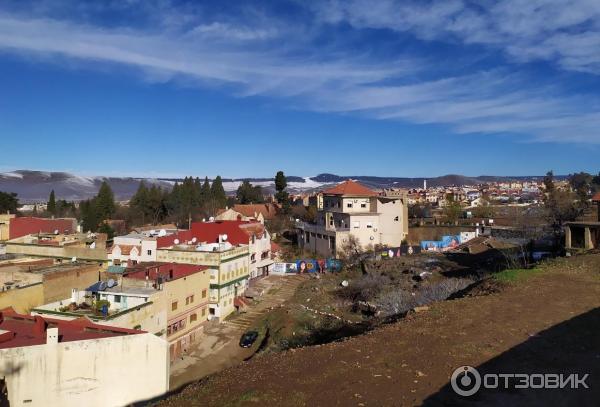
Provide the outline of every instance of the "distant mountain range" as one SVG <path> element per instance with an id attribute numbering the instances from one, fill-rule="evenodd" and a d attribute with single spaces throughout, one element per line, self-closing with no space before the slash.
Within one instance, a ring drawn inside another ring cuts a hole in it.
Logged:
<path id="1" fill-rule="evenodd" d="M 92 177 L 80 176 L 64 172 L 53 172 L 22 170 L 0 173 L 0 191 L 17 193 L 21 202 L 42 202 L 46 200 L 53 189 L 58 199 L 79 200 L 90 198 L 96 194 L 103 180 L 107 180 L 111 186 L 118 200 L 127 200 L 135 193 L 141 180 L 149 184 L 153 184 L 170 189 L 174 183 L 181 180 L 176 178 L 154 178 L 108 177 L 96 176 Z M 320 174 L 313 177 L 288 176 L 288 189 L 292 192 L 309 192 L 318 190 L 330 185 L 336 184 L 347 179 L 354 179 L 374 189 L 378 189 L 394 187 L 401 188 L 415 188 L 423 186 L 423 181 L 427 179 L 427 185 L 432 187 L 453 185 L 457 186 L 474 185 L 489 182 L 496 182 L 516 180 L 541 180 L 544 176 L 484 176 L 470 177 L 459 175 L 446 175 L 438 177 L 424 178 L 385 177 L 365 176 L 341 176 L 333 174 Z M 261 185 L 265 191 L 270 193 L 274 191 L 274 180 L 270 178 L 246 178 L 255 185 Z M 231 179 L 223 178 L 224 189 L 231 194 L 235 191 L 244 179 Z M 562 179 L 566 176 L 557 176 L 556 179 Z"/>

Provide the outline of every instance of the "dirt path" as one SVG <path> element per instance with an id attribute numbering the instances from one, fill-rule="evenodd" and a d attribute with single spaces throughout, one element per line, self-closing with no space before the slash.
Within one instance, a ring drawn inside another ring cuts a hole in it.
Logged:
<path id="1" fill-rule="evenodd" d="M 250 349 L 244 349 L 239 346 L 239 340 L 242 333 L 253 326 L 256 321 L 273 307 L 278 306 L 291 298 L 297 286 L 305 278 L 302 276 L 269 276 L 256 282 L 256 288 L 263 289 L 264 293 L 257 304 L 249 308 L 247 312 L 236 316 L 222 323 L 215 323 L 207 325 L 203 338 L 190 348 L 187 354 L 173 363 L 171 367 L 170 389 L 177 389 L 183 385 L 200 379 L 206 376 L 238 364 L 253 354 L 256 350 L 258 343 Z"/>
<path id="2" fill-rule="evenodd" d="M 233 405 L 340 406 L 453 405 L 477 401 L 493 405 L 589 405 L 600 398 L 600 261 L 600 255 L 590 255 L 559 261 L 526 279 L 510 285 L 500 293 L 487 296 L 466 298 L 434 304 L 428 311 L 412 315 L 400 322 L 342 342 L 261 356 L 211 377 L 201 383 L 188 386 L 183 392 L 164 401 L 164 405 Z M 460 398 L 449 389 L 448 383 L 453 370 L 462 365 L 475 366 L 484 373 L 539 373 L 590 373 L 590 389 L 574 392 L 559 390 L 515 390 L 506 393 L 483 390 L 471 399 Z"/>

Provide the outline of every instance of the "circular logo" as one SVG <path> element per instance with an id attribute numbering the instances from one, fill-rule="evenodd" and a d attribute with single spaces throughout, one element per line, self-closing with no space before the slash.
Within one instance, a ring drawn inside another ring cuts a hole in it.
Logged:
<path id="1" fill-rule="evenodd" d="M 451 376 L 451 385 L 453 390 L 459 395 L 467 397 L 476 394 L 481 385 L 481 377 L 478 371 L 474 368 L 470 366 L 463 366 L 456 369 Z"/>

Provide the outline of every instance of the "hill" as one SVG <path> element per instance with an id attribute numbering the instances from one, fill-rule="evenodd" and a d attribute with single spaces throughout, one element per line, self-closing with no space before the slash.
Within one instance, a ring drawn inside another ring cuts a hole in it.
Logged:
<path id="1" fill-rule="evenodd" d="M 262 355 L 185 388 L 179 393 L 158 402 L 159 406 L 257 406 L 262 405 L 307 406 L 353 405 L 364 406 L 433 405 L 457 405 L 468 401 L 453 393 L 448 380 L 455 369 L 465 365 L 476 367 L 481 373 L 569 373 L 590 374 L 587 383 L 591 389 L 567 391 L 537 389 L 501 391 L 482 389 L 468 400 L 484 405 L 594 405 L 600 396 L 600 365 L 596 362 L 600 351 L 600 280 L 597 270 L 600 265 L 600 255 L 596 254 L 568 259 L 561 259 L 544 266 L 536 273 L 508 273 L 502 278 L 508 281 L 501 292 L 483 296 L 473 296 L 433 304 L 429 309 L 374 331 L 339 342 Z"/>

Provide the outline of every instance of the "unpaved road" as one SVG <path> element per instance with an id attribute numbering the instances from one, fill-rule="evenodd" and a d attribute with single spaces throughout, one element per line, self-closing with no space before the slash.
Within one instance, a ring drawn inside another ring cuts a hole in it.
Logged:
<path id="1" fill-rule="evenodd" d="M 265 290 L 257 305 L 252 306 L 244 313 L 222 323 L 211 323 L 206 326 L 203 337 L 188 350 L 186 354 L 171 365 L 170 389 L 177 389 L 181 386 L 240 363 L 254 353 L 259 341 L 250 349 L 244 349 L 239 346 L 239 340 L 243 332 L 252 327 L 254 323 L 272 307 L 278 306 L 288 300 L 293 294 L 297 285 L 303 280 L 305 276 L 287 276 L 283 277 L 272 275 L 257 281 L 256 287 Z"/>
<path id="2" fill-rule="evenodd" d="M 600 255 L 590 255 L 563 259 L 544 267 L 544 271 L 510 285 L 498 293 L 481 297 L 472 297 L 433 304 L 428 311 L 412 315 L 399 322 L 342 342 L 272 354 L 263 355 L 212 376 L 202 382 L 188 386 L 182 392 L 162 401 L 161 405 L 244 406 L 279 405 L 286 406 L 386 406 L 409 405 L 547 405 L 597 405 L 600 395 Z M 458 366 L 475 366 L 483 373 L 588 373 L 590 389 L 574 391 L 554 390 L 519 390 L 503 391 L 481 390 L 478 394 L 467 399 L 455 395 L 448 385 L 451 374 Z"/>

